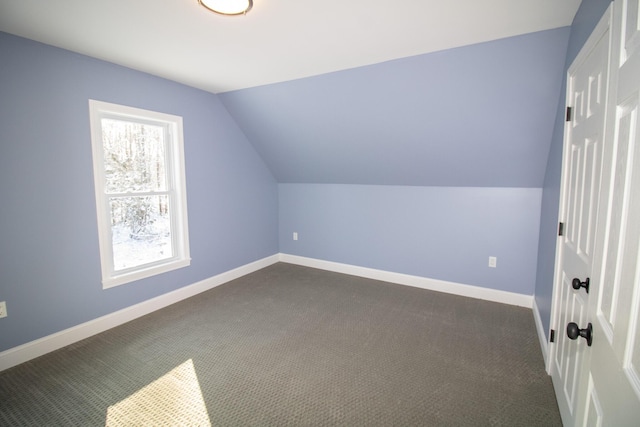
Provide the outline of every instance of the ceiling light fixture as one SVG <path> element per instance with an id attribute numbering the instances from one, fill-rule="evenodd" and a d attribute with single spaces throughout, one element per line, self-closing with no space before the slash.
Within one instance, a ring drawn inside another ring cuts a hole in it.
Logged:
<path id="1" fill-rule="evenodd" d="M 253 0 L 197 0 L 201 5 L 209 10 L 222 15 L 243 15 L 250 11 L 253 5 Z"/>

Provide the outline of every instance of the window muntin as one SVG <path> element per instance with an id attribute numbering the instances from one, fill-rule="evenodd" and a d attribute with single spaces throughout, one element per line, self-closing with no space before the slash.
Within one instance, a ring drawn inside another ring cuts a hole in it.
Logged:
<path id="1" fill-rule="evenodd" d="M 107 288 L 189 265 L 188 229 L 187 224 L 182 131 L 182 119 L 176 116 L 91 100 L 90 109 L 96 195 L 103 287 Z"/>

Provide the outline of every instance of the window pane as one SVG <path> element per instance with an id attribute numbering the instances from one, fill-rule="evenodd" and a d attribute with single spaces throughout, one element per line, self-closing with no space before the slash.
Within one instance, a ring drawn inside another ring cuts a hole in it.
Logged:
<path id="1" fill-rule="evenodd" d="M 102 119 L 102 134 L 104 151 L 105 189 L 107 193 L 147 192 L 154 191 L 166 191 L 164 127 L 160 126 L 110 119 Z"/>
<path id="2" fill-rule="evenodd" d="M 123 270 L 173 257 L 168 196 L 162 195 L 160 196 L 116 197 L 110 199 L 111 224 L 114 267 L 115 271 Z"/>

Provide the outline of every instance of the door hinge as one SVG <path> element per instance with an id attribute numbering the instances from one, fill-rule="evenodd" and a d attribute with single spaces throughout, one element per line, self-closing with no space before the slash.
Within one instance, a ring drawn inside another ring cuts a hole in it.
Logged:
<path id="1" fill-rule="evenodd" d="M 566 122 L 570 122 L 572 119 L 572 107 L 566 107 Z"/>
<path id="2" fill-rule="evenodd" d="M 552 329 L 550 331 L 550 337 L 549 341 L 552 343 L 555 342 L 555 331 L 556 330 Z"/>
<path id="3" fill-rule="evenodd" d="M 563 236 L 564 234 L 564 224 L 563 222 L 559 222 L 558 231 L 558 236 Z"/>

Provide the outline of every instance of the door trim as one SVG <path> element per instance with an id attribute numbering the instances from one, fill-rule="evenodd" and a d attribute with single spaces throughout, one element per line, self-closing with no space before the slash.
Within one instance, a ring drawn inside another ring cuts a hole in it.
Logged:
<path id="1" fill-rule="evenodd" d="M 568 69 L 565 77 L 566 81 L 565 108 L 571 106 L 570 78 L 578 67 L 582 64 L 605 33 L 610 30 L 612 18 L 612 4 L 610 4 L 578 54 L 574 59 Z M 559 303 L 562 281 L 562 236 L 556 236 L 556 242 L 554 272 L 550 324 L 549 328 L 562 332 L 564 328 L 557 324 L 559 317 Z M 568 159 L 566 155 L 567 143 L 571 129 L 571 121 L 564 121 L 561 182 L 559 200 L 558 221 L 566 223 L 566 199 L 569 182 L 567 163 Z M 551 375 L 552 362 L 557 349 L 557 345 L 548 345 L 545 360 L 546 372 Z M 600 193 L 601 177 L 598 186 L 598 190 L 596 194 Z M 594 221 L 598 222 L 597 215 Z"/>

